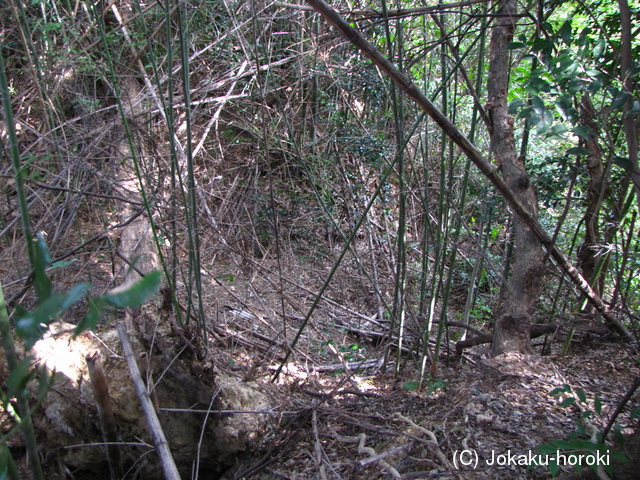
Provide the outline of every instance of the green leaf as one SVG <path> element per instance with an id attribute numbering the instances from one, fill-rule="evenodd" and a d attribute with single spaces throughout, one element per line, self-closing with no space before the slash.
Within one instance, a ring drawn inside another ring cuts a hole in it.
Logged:
<path id="1" fill-rule="evenodd" d="M 46 272 L 46 270 L 51 263 L 50 253 L 41 233 L 38 233 L 36 239 L 36 246 L 35 251 L 36 255 L 34 261 L 34 286 L 36 293 L 36 295 L 40 301 L 44 301 L 51 295 L 53 290 L 51 282 Z"/>
<path id="2" fill-rule="evenodd" d="M 633 171 L 633 165 L 630 159 L 625 157 L 615 156 L 612 161 L 614 164 L 626 170 L 627 171 Z"/>
<path id="3" fill-rule="evenodd" d="M 12 371 L 7 379 L 6 384 L 7 389 L 6 396 L 7 401 L 14 397 L 23 394 L 27 384 L 33 377 L 35 373 L 31 368 L 32 357 L 28 356 L 20 362 L 16 368 Z"/>
<path id="4" fill-rule="evenodd" d="M 546 133 L 553 124 L 554 120 L 554 117 L 552 112 L 546 109 L 543 115 L 542 120 L 536 127 L 536 133 L 539 135 Z"/>
<path id="5" fill-rule="evenodd" d="M 592 53 L 594 58 L 597 59 L 601 58 L 603 55 L 606 47 L 606 43 L 604 37 L 600 36 L 598 40 L 597 40 Z"/>
<path id="6" fill-rule="evenodd" d="M 583 46 L 587 45 L 588 41 L 588 36 L 591 31 L 591 29 L 587 27 L 581 31 L 578 41 L 579 46 Z"/>
<path id="7" fill-rule="evenodd" d="M 44 301 L 40 303 L 36 309 L 25 313 L 15 320 L 15 325 L 16 333 L 25 340 L 26 348 L 29 349 L 40 339 L 47 328 L 52 317 L 76 303 L 83 298 L 91 287 L 89 283 L 81 283 L 76 285 L 66 293 L 54 293 Z"/>
<path id="8" fill-rule="evenodd" d="M 567 132 L 568 130 L 566 126 L 562 124 L 556 124 L 551 127 L 551 128 L 547 134 L 549 135 L 547 136 L 558 136 L 563 134 Z"/>
<path id="9" fill-rule="evenodd" d="M 624 462 L 628 462 L 630 461 L 628 457 L 622 452 L 617 450 L 610 450 L 610 454 L 612 457 Z"/>
<path id="10" fill-rule="evenodd" d="M 544 454 L 553 454 L 557 453 L 558 448 L 554 445 L 550 444 L 546 444 L 536 447 L 536 451 L 537 450 Z"/>
<path id="11" fill-rule="evenodd" d="M 531 100 L 533 106 L 536 113 L 537 114 L 542 116 L 545 113 L 546 109 L 544 102 L 541 98 L 537 96 L 533 96 Z"/>
<path id="12" fill-rule="evenodd" d="M 550 392 L 550 395 L 556 396 L 556 395 L 567 392 L 565 391 L 567 390 L 563 387 L 558 387 L 556 388 Z"/>
<path id="13" fill-rule="evenodd" d="M 585 403 L 587 398 L 583 389 L 579 388 L 575 391 L 577 395 L 581 402 Z"/>
<path id="14" fill-rule="evenodd" d="M 595 79 L 589 83 L 587 87 L 587 88 L 591 94 L 595 94 L 599 92 L 602 89 L 603 85 L 602 81 L 598 79 Z"/>
<path id="15" fill-rule="evenodd" d="M 507 45 L 507 49 L 511 50 L 515 50 L 525 48 L 526 46 L 526 44 L 521 42 L 512 42 Z"/>
<path id="16" fill-rule="evenodd" d="M 158 292 L 160 287 L 162 273 L 157 271 L 147 273 L 143 278 L 124 290 L 119 292 L 105 294 L 104 299 L 109 303 L 117 307 L 126 308 L 138 308 L 146 301 L 149 296 Z"/>
<path id="17" fill-rule="evenodd" d="M 564 408 L 572 406 L 576 401 L 577 400 L 573 397 L 571 397 L 563 400 L 559 405 Z"/>
<path id="18" fill-rule="evenodd" d="M 88 306 L 88 311 L 78 324 L 74 330 L 73 337 L 75 338 L 86 330 L 95 330 L 96 326 L 102 315 L 106 304 L 106 302 L 103 297 L 98 297 L 89 299 Z"/>
<path id="19" fill-rule="evenodd" d="M 509 104 L 508 108 L 508 112 L 510 115 L 514 115 L 518 110 L 520 108 L 526 106 L 526 102 L 520 99 L 513 99 Z"/>
<path id="20" fill-rule="evenodd" d="M 574 95 L 580 91 L 582 91 L 581 90 L 583 86 L 583 81 L 579 79 L 573 79 L 571 80 L 570 80 L 566 87 L 569 93 Z"/>
<path id="21" fill-rule="evenodd" d="M 602 403 L 599 397 L 600 396 L 596 396 L 594 400 L 594 406 L 595 410 L 598 415 L 601 415 L 602 411 Z"/>
<path id="22" fill-rule="evenodd" d="M 574 147 L 567 150 L 567 155 L 592 155 L 592 152 L 584 148 L 580 147 Z"/>
<path id="23" fill-rule="evenodd" d="M 410 391 L 415 391 L 418 389 L 419 383 L 418 381 L 410 380 L 409 380 L 405 382 L 403 386 L 405 390 Z"/>
<path id="24" fill-rule="evenodd" d="M 76 259 L 71 259 L 73 260 L 65 261 L 60 261 L 52 263 L 49 269 L 50 270 L 61 268 L 68 266 L 76 262 L 78 260 Z"/>
<path id="25" fill-rule="evenodd" d="M 620 91 L 616 95 L 613 100 L 611 104 L 611 110 L 616 110 L 622 108 L 627 102 L 630 97 L 628 93 Z"/>
<path id="26" fill-rule="evenodd" d="M 586 140 L 587 140 L 592 137 L 595 136 L 594 132 L 588 127 L 580 125 L 575 127 L 574 126 L 573 133 L 582 138 Z"/>
<path id="27" fill-rule="evenodd" d="M 569 45 L 571 44 L 572 36 L 572 20 L 570 19 L 565 21 L 558 31 L 559 35 L 566 44 Z"/>
<path id="28" fill-rule="evenodd" d="M 551 86 L 548 81 L 538 76 L 532 76 L 529 80 L 526 86 L 528 92 L 535 95 L 541 92 L 547 92 L 547 93 L 551 91 Z"/>
<path id="29" fill-rule="evenodd" d="M 592 451 L 596 449 L 596 444 L 595 444 L 588 440 L 578 439 L 572 440 L 558 440 L 550 442 L 554 445 L 559 449 L 566 450 L 583 450 Z"/>
<path id="30" fill-rule="evenodd" d="M 552 50 L 554 46 L 554 42 L 551 40 L 547 38 L 541 38 L 539 37 L 534 40 L 532 47 L 533 51 L 550 51 Z"/>

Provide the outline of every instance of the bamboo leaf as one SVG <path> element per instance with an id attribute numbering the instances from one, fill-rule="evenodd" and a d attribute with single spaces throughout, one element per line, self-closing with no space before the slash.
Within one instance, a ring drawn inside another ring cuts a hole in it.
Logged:
<path id="1" fill-rule="evenodd" d="M 50 323 L 52 317 L 76 303 L 84 297 L 91 287 L 89 283 L 81 283 L 76 285 L 66 293 L 53 293 L 45 301 L 41 302 L 35 310 L 29 312 L 25 312 L 15 320 L 15 325 L 16 333 L 25 340 L 26 347 L 29 349 L 40 339 Z"/>
<path id="2" fill-rule="evenodd" d="M 106 300 L 102 297 L 89 299 L 88 311 L 78 324 L 74 330 L 73 337 L 75 338 L 86 330 L 94 330 L 104 311 L 106 304 Z"/>
<path id="3" fill-rule="evenodd" d="M 154 271 L 145 275 L 142 279 L 135 283 L 125 290 L 114 293 L 109 293 L 104 296 L 105 301 L 117 307 L 126 308 L 137 308 L 145 302 L 149 296 L 158 292 L 160 287 L 162 273 L 158 271 Z"/>
<path id="4" fill-rule="evenodd" d="M 34 286 L 36 295 L 40 301 L 44 301 L 51 296 L 53 290 L 51 281 L 46 272 L 47 267 L 51 264 L 51 260 L 50 253 L 41 233 L 38 232 L 36 242 L 34 268 Z"/>

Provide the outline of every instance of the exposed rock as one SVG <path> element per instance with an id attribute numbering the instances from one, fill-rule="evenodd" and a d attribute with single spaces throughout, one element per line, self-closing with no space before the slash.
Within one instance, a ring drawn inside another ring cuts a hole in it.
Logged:
<path id="1" fill-rule="evenodd" d="M 41 407 L 37 409 L 34 418 L 39 445 L 45 456 L 45 467 L 51 474 L 47 478 L 57 478 L 54 472 L 63 466 L 71 471 L 93 472 L 93 478 L 109 478 L 98 416 L 85 357 L 99 352 L 102 357 L 119 437 L 123 445 L 120 455 L 125 467 L 138 469 L 143 478 L 157 478 L 159 466 L 147 431 L 146 420 L 140 408 L 116 332 L 110 329 L 99 336 L 87 332 L 73 341 L 71 337 L 74 326 L 63 322 L 53 323 L 44 339 L 36 343 L 31 353 L 37 362 L 55 373 L 55 380 Z M 263 411 L 270 408 L 269 398 L 259 391 L 256 384 L 244 383 L 238 379 L 208 370 L 208 375 L 196 371 L 186 354 L 180 356 L 170 351 L 180 343 L 167 337 L 172 329 L 156 329 L 156 339 L 150 360 L 160 412 L 159 417 L 176 463 L 186 477 L 190 477 L 194 462 L 199 459 L 200 472 L 219 472 L 225 469 L 237 454 L 251 448 L 257 448 L 269 415 L 246 413 L 225 414 L 188 412 L 192 410 L 205 411 L 209 408 L 239 411 Z M 142 341 L 133 344 L 137 352 L 149 352 Z M 168 352 L 162 351 L 158 345 L 165 347 Z"/>

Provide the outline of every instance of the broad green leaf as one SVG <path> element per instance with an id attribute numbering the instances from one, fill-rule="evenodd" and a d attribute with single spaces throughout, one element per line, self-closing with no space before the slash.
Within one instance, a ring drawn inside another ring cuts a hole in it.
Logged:
<path id="1" fill-rule="evenodd" d="M 574 147 L 567 150 L 567 155 L 592 155 L 592 152 L 584 148 L 580 147 Z"/>
<path id="2" fill-rule="evenodd" d="M 582 402 L 586 402 L 587 397 L 583 389 L 579 388 L 575 390 L 575 392 L 580 400 Z"/>
<path id="3" fill-rule="evenodd" d="M 557 395 L 565 392 L 566 391 L 564 387 L 558 387 L 556 388 L 550 392 L 550 395 L 556 396 Z"/>
<path id="4" fill-rule="evenodd" d="M 583 81 L 579 79 L 572 79 L 574 80 L 570 80 L 566 87 L 569 93 L 574 95 L 582 90 L 583 85 Z"/>
<path id="5" fill-rule="evenodd" d="M 62 311 L 68 308 L 83 298 L 92 285 L 86 283 L 82 283 L 74 286 L 68 293 L 54 293 L 44 301 L 40 303 L 36 309 L 26 313 L 15 320 L 15 328 L 18 335 L 25 340 L 26 347 L 29 349 L 40 339 L 47 328 L 52 317 Z"/>
<path id="6" fill-rule="evenodd" d="M 542 78 L 538 76 L 532 76 L 529 80 L 526 87 L 528 92 L 534 95 L 539 94 L 537 93 L 543 92 L 547 93 L 551 91 L 551 85 L 547 81 Z"/>
<path id="7" fill-rule="evenodd" d="M 577 111 L 573 108 L 571 99 L 572 97 L 568 95 L 562 95 L 555 103 L 556 107 L 560 114 L 568 121 L 572 123 L 576 122 L 578 119 L 578 115 Z"/>
<path id="8" fill-rule="evenodd" d="M 589 83 L 588 82 L 587 88 L 591 94 L 595 94 L 599 92 L 602 88 L 603 87 L 603 83 L 602 81 L 598 79 L 594 79 L 594 80 Z"/>
<path id="9" fill-rule="evenodd" d="M 542 115 L 545 113 L 546 109 L 545 105 L 543 101 L 540 97 L 536 96 L 533 96 L 531 100 L 532 100 L 532 104 L 537 115 Z"/>
<path id="10" fill-rule="evenodd" d="M 612 110 L 616 110 L 623 107 L 627 102 L 630 97 L 628 93 L 620 91 L 616 95 L 613 100 L 611 104 L 611 108 Z"/>
<path id="11" fill-rule="evenodd" d="M 574 403 L 575 405 L 576 400 L 574 397 L 570 397 L 563 400 L 559 405 L 564 408 L 572 406 Z"/>
<path id="12" fill-rule="evenodd" d="M 157 271 L 147 273 L 143 278 L 132 285 L 125 290 L 118 292 L 105 294 L 104 299 L 109 303 L 117 307 L 126 308 L 138 308 L 146 301 L 149 296 L 158 292 L 160 287 L 162 273 Z"/>
<path id="13" fill-rule="evenodd" d="M 604 37 L 600 36 L 598 40 L 597 40 L 593 50 L 593 58 L 598 59 L 602 57 L 604 53 L 606 47 L 606 43 Z"/>
<path id="14" fill-rule="evenodd" d="M 599 80 L 601 79 L 603 75 L 601 71 L 597 69 L 593 68 L 589 68 L 585 70 L 585 73 L 590 77 L 595 80 Z"/>
<path id="15" fill-rule="evenodd" d="M 559 36 L 560 36 L 565 43 L 569 45 L 571 44 L 572 36 L 572 20 L 570 19 L 565 21 L 558 31 Z"/>
<path id="16" fill-rule="evenodd" d="M 526 44 L 521 42 L 512 42 L 507 45 L 507 49 L 511 50 L 515 50 L 519 49 L 527 47 L 526 46 Z"/>
<path id="17" fill-rule="evenodd" d="M 7 389 L 6 396 L 7 401 L 13 397 L 20 395 L 25 389 L 27 384 L 35 374 L 35 372 L 31 367 L 32 357 L 28 356 L 20 362 L 16 368 L 12 371 L 7 379 L 6 384 Z"/>
<path id="18" fill-rule="evenodd" d="M 554 42 L 551 40 L 547 38 L 541 38 L 539 37 L 534 40 L 532 47 L 533 51 L 548 51 L 552 50 L 554 46 Z"/>
<path id="19" fill-rule="evenodd" d="M 613 158 L 612 163 L 628 171 L 633 171 L 633 165 L 630 159 L 625 157 L 623 157 L 617 156 Z"/>
<path id="20" fill-rule="evenodd" d="M 631 410 L 630 418 L 633 419 L 640 418 L 640 407 L 636 407 Z"/>
<path id="21" fill-rule="evenodd" d="M 36 246 L 35 250 L 36 254 L 34 261 L 34 286 L 36 293 L 36 295 L 40 301 L 44 301 L 51 295 L 53 290 L 51 282 L 46 272 L 46 270 L 51 263 L 50 253 L 41 233 L 38 233 L 36 239 Z"/>
<path id="22" fill-rule="evenodd" d="M 88 311 L 78 324 L 74 330 L 73 337 L 76 337 L 85 331 L 90 330 L 95 330 L 96 327 L 103 313 L 106 303 L 103 297 L 98 297 L 89 299 L 88 304 Z"/>
<path id="23" fill-rule="evenodd" d="M 591 31 L 591 29 L 587 27 L 586 26 L 581 32 L 578 39 L 578 45 L 581 46 L 586 46 L 588 43 L 588 36 Z"/>
<path id="24" fill-rule="evenodd" d="M 510 115 L 514 115 L 518 110 L 520 108 L 526 106 L 526 102 L 520 99 L 514 99 L 509 103 L 508 112 Z"/>
<path id="25" fill-rule="evenodd" d="M 518 113 L 517 118 L 522 119 L 526 118 L 530 118 L 532 115 L 534 110 L 533 107 L 529 106 L 528 107 L 522 108 L 522 110 Z"/>
<path id="26" fill-rule="evenodd" d="M 595 410 L 598 415 L 601 415 L 602 411 L 602 403 L 599 397 L 600 396 L 596 396 L 594 400 L 594 406 Z"/>
<path id="27" fill-rule="evenodd" d="M 573 133 L 582 138 L 586 140 L 594 136 L 594 132 L 588 127 L 580 125 L 575 127 L 574 126 Z"/>
<path id="28" fill-rule="evenodd" d="M 551 127 L 551 129 L 546 133 L 550 136 L 558 136 L 563 134 L 567 132 L 568 130 L 566 126 L 562 124 L 556 124 Z"/>
<path id="29" fill-rule="evenodd" d="M 548 444 L 537 446 L 536 449 L 537 450 L 544 454 L 554 454 L 557 452 L 558 448 L 554 445 Z"/>
<path id="30" fill-rule="evenodd" d="M 543 115 L 542 120 L 536 127 L 536 133 L 539 135 L 546 133 L 551 127 L 553 125 L 554 119 L 552 112 L 548 110 L 545 110 Z"/>

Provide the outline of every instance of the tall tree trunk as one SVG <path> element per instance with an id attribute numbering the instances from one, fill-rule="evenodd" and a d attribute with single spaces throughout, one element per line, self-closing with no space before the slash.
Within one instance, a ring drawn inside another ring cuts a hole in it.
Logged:
<path id="1" fill-rule="evenodd" d="M 598 279 L 594 278 L 600 245 L 600 224 L 599 220 L 602 203 L 606 194 L 607 185 L 605 181 L 605 169 L 602 162 L 603 154 L 602 149 L 597 139 L 598 126 L 595 120 L 596 115 L 589 94 L 585 93 L 581 100 L 580 107 L 580 124 L 591 129 L 595 133 L 582 141 L 586 147 L 592 154 L 587 156 L 585 162 L 590 178 L 590 183 L 587 198 L 587 209 L 585 213 L 585 235 L 584 240 L 578 251 L 579 265 L 586 280 L 590 282 L 597 294 L 601 296 L 604 285 L 604 275 L 600 275 Z"/>
<path id="2" fill-rule="evenodd" d="M 631 165 L 627 172 L 631 179 L 635 188 L 638 207 L 640 210 L 640 169 L 638 155 L 638 135 L 640 128 L 640 116 L 629 114 L 634 102 L 635 86 L 635 76 L 631 74 L 631 68 L 633 64 L 631 21 L 631 12 L 627 0 L 618 0 L 620 12 L 621 40 L 621 78 L 623 81 L 623 90 L 630 95 L 624 107 L 623 126 L 626 138 L 627 146 L 627 154 Z"/>
<path id="3" fill-rule="evenodd" d="M 536 192 L 527 176 L 524 163 L 524 157 L 519 157 L 516 150 L 513 131 L 513 120 L 508 114 L 507 94 L 509 83 L 510 55 L 507 46 L 513 39 L 517 4 L 516 0 L 506 0 L 501 7 L 493 29 L 490 47 L 490 64 L 488 82 L 488 111 L 490 122 L 491 148 L 505 181 L 525 207 L 536 218 L 538 213 Z M 543 269 L 542 258 L 542 245 L 532 230 L 517 214 L 514 219 L 514 256 L 511 266 L 511 273 L 501 293 L 500 304 L 496 311 L 496 323 L 492 350 L 495 355 L 510 352 L 531 353 L 530 337 L 531 319 L 542 284 Z"/>

